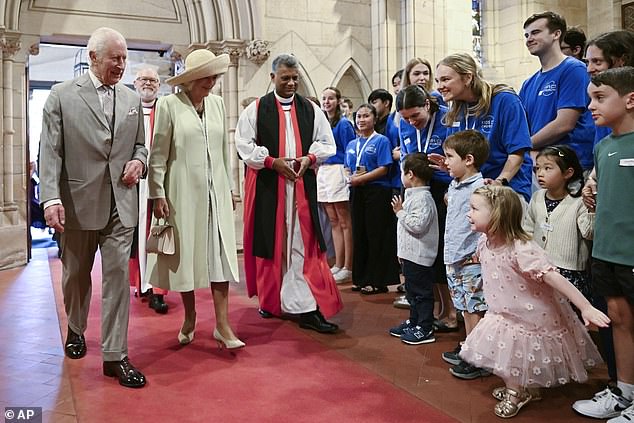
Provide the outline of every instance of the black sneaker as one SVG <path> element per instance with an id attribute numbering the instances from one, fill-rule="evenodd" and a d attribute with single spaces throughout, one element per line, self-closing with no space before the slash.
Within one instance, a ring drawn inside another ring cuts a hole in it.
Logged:
<path id="1" fill-rule="evenodd" d="M 458 364 L 449 369 L 450 373 L 456 377 L 467 380 L 477 379 L 475 378 L 490 376 L 491 372 L 474 366 L 464 361 Z"/>
<path id="2" fill-rule="evenodd" d="M 423 331 L 420 326 L 416 326 L 407 330 L 400 336 L 400 340 L 404 343 L 411 345 L 416 345 L 430 343 L 436 342 L 435 341 L 433 330 Z"/>
<path id="3" fill-rule="evenodd" d="M 448 363 L 454 365 L 459 365 L 462 361 L 460 357 L 459 358 L 459 353 L 461 350 L 461 344 L 459 343 L 454 350 L 447 352 L 443 352 L 442 355 L 442 359 Z"/>
<path id="4" fill-rule="evenodd" d="M 413 327 L 409 319 L 404 321 L 400 324 L 398 326 L 394 327 L 389 330 L 389 334 L 396 337 L 400 337 L 399 338 Z"/>

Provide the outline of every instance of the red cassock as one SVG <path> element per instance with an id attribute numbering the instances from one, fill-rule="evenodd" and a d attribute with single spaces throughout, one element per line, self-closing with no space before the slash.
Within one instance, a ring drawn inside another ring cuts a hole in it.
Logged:
<path id="1" fill-rule="evenodd" d="M 247 168 L 245 179 L 244 214 L 244 257 L 247 292 L 250 297 L 257 295 L 262 309 L 278 316 L 282 313 L 280 295 L 283 275 L 282 271 L 286 241 L 285 190 L 285 177 L 277 176 L 277 203 L 275 223 L 274 253 L 272 259 L 253 256 L 256 181 L 258 170 Z M 341 310 L 343 306 L 339 292 L 327 262 L 325 253 L 320 250 L 318 239 L 315 233 L 309 203 L 305 193 L 304 180 L 298 179 L 294 185 L 296 205 L 304 249 L 304 260 L 303 275 L 323 315 L 329 317 Z M 285 116 L 280 104 L 277 101 L 279 124 L 279 151 L 284 153 L 286 144 L 285 126 L 286 126 Z M 291 111 L 294 133 L 298 137 L 300 133 L 294 102 Z M 302 157 L 301 143 L 296 137 L 296 157 Z"/>

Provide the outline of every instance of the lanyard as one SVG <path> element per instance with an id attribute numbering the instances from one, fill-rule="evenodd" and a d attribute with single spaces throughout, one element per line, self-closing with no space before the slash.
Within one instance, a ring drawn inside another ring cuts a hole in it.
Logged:
<path id="1" fill-rule="evenodd" d="M 427 152 L 430 140 L 432 135 L 435 122 L 435 117 L 436 113 L 434 113 L 431 117 L 431 123 L 429 124 L 426 139 L 424 150 L 421 149 L 421 143 L 420 130 L 416 130 L 418 151 L 427 154 Z"/>
<path id="2" fill-rule="evenodd" d="M 471 128 L 469 128 L 468 122 L 468 118 L 469 114 L 467 110 L 467 113 L 465 115 L 465 129 L 475 129 L 476 123 L 477 123 L 477 119 L 474 120 Z"/>
<path id="3" fill-rule="evenodd" d="M 359 140 L 356 145 L 356 165 L 357 169 L 360 166 L 361 158 L 369 142 L 377 133 L 373 132 L 369 138 L 368 137 L 360 150 L 359 146 L 361 138 Z"/>

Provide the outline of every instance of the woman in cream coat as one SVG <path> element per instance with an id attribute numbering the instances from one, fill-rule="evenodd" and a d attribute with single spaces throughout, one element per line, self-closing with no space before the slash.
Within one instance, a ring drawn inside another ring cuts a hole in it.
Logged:
<path id="1" fill-rule="evenodd" d="M 166 217 L 174 227 L 177 252 L 173 255 L 152 255 L 147 259 L 151 285 L 181 293 L 186 317 L 177 338 L 182 345 L 193 341 L 196 318 L 194 289 L 210 286 L 214 302 L 216 321 L 213 337 L 227 348 L 238 348 L 245 345 L 234 334 L 228 320 L 228 282 L 239 280 L 234 228 L 229 156 L 224 104 L 220 96 L 209 94 L 219 76 L 227 70 L 229 58 L 226 54 L 216 56 L 208 50 L 202 49 L 191 52 L 185 61 L 186 70 L 178 76 L 167 79 L 168 84 L 181 86 L 184 91 L 158 99 L 148 178 L 150 196 L 154 201 L 153 214 L 158 218 Z"/>

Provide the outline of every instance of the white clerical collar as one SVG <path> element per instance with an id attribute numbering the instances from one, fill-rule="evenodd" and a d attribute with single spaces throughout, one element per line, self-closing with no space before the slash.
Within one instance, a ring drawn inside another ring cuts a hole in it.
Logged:
<path id="1" fill-rule="evenodd" d="M 283 104 L 287 105 L 293 102 L 294 97 L 294 93 L 291 97 L 287 98 L 283 98 L 279 96 L 276 92 L 274 92 L 275 96 L 280 103 Z"/>

